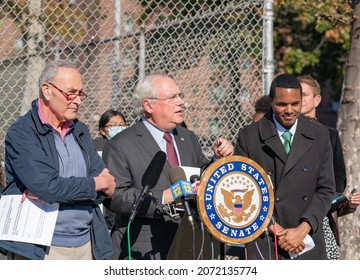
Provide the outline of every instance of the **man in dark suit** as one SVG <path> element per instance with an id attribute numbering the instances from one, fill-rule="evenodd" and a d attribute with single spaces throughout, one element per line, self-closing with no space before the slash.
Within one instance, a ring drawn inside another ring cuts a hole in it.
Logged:
<path id="1" fill-rule="evenodd" d="M 103 158 L 109 170 L 116 180 L 116 188 L 113 199 L 104 204 L 110 211 L 117 212 L 115 226 L 112 231 L 112 237 L 116 259 L 128 259 L 128 247 L 131 246 L 131 258 L 136 259 L 166 259 L 167 255 L 180 221 L 179 219 L 175 220 L 165 213 L 163 209 L 164 205 L 174 201 L 169 187 L 171 183 L 169 176 L 170 168 L 170 162 L 166 162 L 159 179 L 152 191 L 152 197 L 148 197 L 144 200 L 140 209 L 130 228 L 130 240 L 128 240 L 127 226 L 129 217 L 134 203 L 143 187 L 141 183 L 143 174 L 156 153 L 161 150 L 166 151 L 166 141 L 163 137 L 165 132 L 169 132 L 175 146 L 177 157 L 178 165 L 203 168 L 209 164 L 209 160 L 204 156 L 195 134 L 181 125 L 183 121 L 183 96 L 180 89 L 172 78 L 161 74 L 153 74 L 144 78 L 136 87 L 135 92 L 141 105 L 142 116 L 141 120 L 117 135 L 106 144 L 103 151 Z M 233 154 L 233 147 L 229 141 L 219 138 L 214 145 L 214 157 L 218 158 Z"/>
<path id="2" fill-rule="evenodd" d="M 258 163 L 271 178 L 274 188 L 274 220 L 269 227 L 270 235 L 268 239 L 264 233 L 253 241 L 246 244 L 247 254 L 247 259 L 268 259 L 273 258 L 290 259 L 289 253 L 294 255 L 296 259 L 326 259 L 326 253 L 322 222 L 330 206 L 334 195 L 335 187 L 332 157 L 332 151 L 327 129 L 323 126 L 313 122 L 301 114 L 302 90 L 300 84 L 294 76 L 286 74 L 281 74 L 274 79 L 271 85 L 269 99 L 272 109 L 258 122 L 253 123 L 240 130 L 235 149 L 235 154 L 250 158 Z M 304 250 L 310 238 L 315 243 L 315 247 L 308 251 Z M 290 139 L 285 137 L 284 132 L 291 135 Z M 274 250 L 274 241 L 278 242 L 276 246 L 277 250 Z M 290 152 L 285 150 L 290 148 Z"/>
<path id="3" fill-rule="evenodd" d="M 351 196 L 343 203 L 336 208 L 328 212 L 323 224 L 324 226 L 325 237 L 327 253 L 329 259 L 339 259 L 339 251 L 338 246 L 340 246 L 340 239 L 338 221 L 338 216 L 346 215 L 354 212 L 359 204 L 358 199 L 359 193 L 354 196 Z M 321 101 L 321 91 L 319 83 L 314 78 L 309 75 L 304 75 L 297 78 L 301 84 L 303 93 L 302 100 L 302 106 L 301 113 L 312 120 L 316 122 L 320 123 L 316 117 L 316 109 Z M 333 160 L 334 170 L 336 189 L 336 193 L 335 197 L 337 197 L 345 191 L 346 185 L 346 169 L 341 142 L 337 129 L 330 126 L 324 126 L 328 129 L 333 153 Z"/>

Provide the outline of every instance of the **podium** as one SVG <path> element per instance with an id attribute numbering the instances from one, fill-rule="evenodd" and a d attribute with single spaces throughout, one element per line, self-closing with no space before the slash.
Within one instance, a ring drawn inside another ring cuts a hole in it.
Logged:
<path id="1" fill-rule="evenodd" d="M 202 233 L 200 229 L 198 219 L 195 219 L 194 234 L 186 214 L 184 214 L 179 227 L 174 238 L 167 257 L 167 260 L 194 260 L 194 254 L 196 260 L 198 257 L 201 249 L 202 239 Z M 212 237 L 204 226 L 204 239 L 203 252 L 199 259 L 207 260 L 216 259 L 221 259 L 221 249 L 223 244 L 216 239 Z M 193 233 L 195 236 L 195 242 L 193 242 Z M 195 249 L 195 254 L 194 253 L 194 247 Z"/>

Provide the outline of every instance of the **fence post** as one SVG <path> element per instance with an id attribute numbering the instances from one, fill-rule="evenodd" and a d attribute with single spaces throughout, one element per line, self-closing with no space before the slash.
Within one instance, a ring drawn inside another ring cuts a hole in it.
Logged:
<path id="1" fill-rule="evenodd" d="M 274 5 L 274 0 L 265 0 L 264 5 L 263 21 L 264 25 L 263 30 L 263 84 L 263 95 L 269 94 L 270 86 L 273 79 L 274 69 L 274 58 L 273 35 L 273 25 L 274 13 L 273 9 Z"/>

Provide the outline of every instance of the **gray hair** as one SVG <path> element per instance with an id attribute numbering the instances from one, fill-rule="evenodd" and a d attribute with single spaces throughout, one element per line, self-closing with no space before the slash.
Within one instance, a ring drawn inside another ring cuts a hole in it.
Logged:
<path id="1" fill-rule="evenodd" d="M 42 94 L 41 89 L 41 85 L 44 83 L 49 82 L 53 82 L 53 80 L 56 76 L 58 72 L 59 68 L 71 68 L 77 70 L 77 68 L 74 63 L 68 61 L 62 60 L 57 60 L 53 61 L 48 62 L 40 75 L 38 83 L 40 96 Z"/>
<path id="2" fill-rule="evenodd" d="M 135 104 L 135 108 L 138 114 L 138 116 L 143 116 L 145 112 L 143 107 L 142 104 L 144 99 L 149 98 L 156 98 L 158 95 L 158 90 L 154 85 L 154 81 L 158 79 L 165 78 L 169 78 L 169 76 L 165 74 L 161 73 L 154 73 L 144 77 L 142 80 L 140 80 L 136 86 L 134 94 L 137 100 L 137 103 Z"/>

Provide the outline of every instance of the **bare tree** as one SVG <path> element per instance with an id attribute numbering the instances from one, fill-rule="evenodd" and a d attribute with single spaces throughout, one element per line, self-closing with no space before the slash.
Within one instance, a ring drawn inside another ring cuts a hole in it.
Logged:
<path id="1" fill-rule="evenodd" d="M 359 141 L 360 129 L 360 72 L 360 51 L 359 47 L 360 41 L 360 0 L 352 0 L 353 10 L 353 21 L 352 26 L 350 48 L 346 64 L 345 75 L 343 82 L 343 86 L 338 119 L 338 128 L 343 146 L 347 172 L 347 186 L 345 192 L 347 195 L 355 184 L 360 184 L 360 145 Z M 360 259 L 360 241 L 359 226 L 360 210 L 357 210 L 355 213 L 344 216 L 339 219 L 340 225 L 340 235 L 342 243 L 340 247 L 340 259 Z"/>

